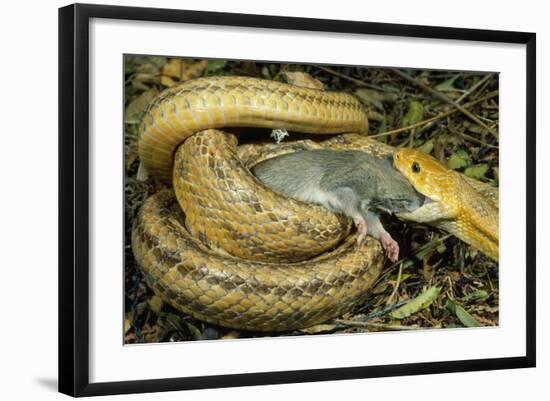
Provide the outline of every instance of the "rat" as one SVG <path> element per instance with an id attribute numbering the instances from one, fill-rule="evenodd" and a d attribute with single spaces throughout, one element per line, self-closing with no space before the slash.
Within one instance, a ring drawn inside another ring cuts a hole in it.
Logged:
<path id="1" fill-rule="evenodd" d="M 414 211 L 422 205 L 425 199 L 393 166 L 391 157 L 377 157 L 361 151 L 325 150 L 300 151 L 272 158 L 259 163 L 251 169 L 252 173 L 269 188 L 291 198 L 320 205 L 331 211 L 343 214 L 353 219 L 358 232 L 357 242 L 360 246 L 368 234 L 380 241 L 389 260 L 393 262 L 398 261 L 399 245 L 384 228 L 380 220 L 380 212 L 392 214 Z"/>

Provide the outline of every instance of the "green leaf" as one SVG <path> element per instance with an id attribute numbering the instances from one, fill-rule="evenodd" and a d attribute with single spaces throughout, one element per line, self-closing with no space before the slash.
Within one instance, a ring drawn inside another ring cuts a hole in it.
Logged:
<path id="1" fill-rule="evenodd" d="M 402 319 L 430 306 L 440 293 L 441 287 L 436 286 L 432 286 L 424 291 L 418 296 L 406 304 L 395 310 L 390 313 L 390 316 L 396 319 Z"/>
<path id="2" fill-rule="evenodd" d="M 369 106 L 372 106 L 381 111 L 384 111 L 384 107 L 381 100 L 377 98 L 374 94 L 375 91 L 369 89 L 361 88 L 354 92 L 355 96 L 358 97 L 361 102 Z"/>
<path id="3" fill-rule="evenodd" d="M 487 172 L 489 168 L 488 164 L 476 164 L 476 165 L 466 168 L 464 172 L 466 176 L 479 180 L 484 177 Z"/>
<path id="4" fill-rule="evenodd" d="M 453 170 L 458 170 L 463 168 L 467 166 L 468 165 L 468 161 L 453 154 L 448 160 L 448 167 Z"/>
<path id="5" fill-rule="evenodd" d="M 437 249 L 439 246 L 440 241 L 437 239 L 435 239 L 423 245 L 416 251 L 415 251 L 414 255 L 418 260 L 422 261 L 426 256 L 427 255 L 435 249 Z"/>
<path id="6" fill-rule="evenodd" d="M 402 273 L 400 278 L 400 282 L 403 282 L 412 277 L 412 274 L 406 273 Z M 397 281 L 398 276 L 397 272 L 396 274 L 390 276 L 389 279 L 390 280 L 394 282 Z"/>
<path id="7" fill-rule="evenodd" d="M 455 153 L 459 156 L 463 158 L 469 158 L 469 154 L 465 149 L 461 148 L 458 148 Z"/>
<path id="8" fill-rule="evenodd" d="M 151 310 L 157 314 L 159 314 L 162 309 L 163 305 L 163 302 L 161 298 L 155 295 L 153 296 L 152 296 L 148 302 L 149 302 L 149 306 Z"/>
<path id="9" fill-rule="evenodd" d="M 461 74 L 459 73 L 439 84 L 435 87 L 435 90 L 440 91 L 451 91 L 456 90 L 453 85 L 456 80 Z"/>
<path id="10" fill-rule="evenodd" d="M 134 74 L 137 70 L 137 66 L 134 64 L 128 62 L 126 63 L 125 64 L 125 74 L 128 75 Z"/>
<path id="11" fill-rule="evenodd" d="M 159 323 L 163 326 L 172 330 L 179 332 L 184 332 L 184 330 L 182 326 L 182 320 L 179 316 L 172 313 L 164 312 L 160 312 L 159 315 Z"/>
<path id="12" fill-rule="evenodd" d="M 158 56 L 151 56 L 153 57 L 148 57 L 148 61 L 153 64 L 160 67 L 167 63 L 167 59 L 166 57 Z"/>
<path id="13" fill-rule="evenodd" d="M 409 104 L 409 108 L 407 112 L 403 118 L 402 125 L 404 127 L 412 125 L 422 121 L 423 115 L 423 108 L 422 103 L 415 100 L 411 100 Z"/>
<path id="14" fill-rule="evenodd" d="M 464 150 L 459 148 L 456 152 L 451 155 L 447 162 L 449 168 L 454 170 L 458 170 L 468 166 L 469 164 L 469 157 L 468 153 Z"/>
<path id="15" fill-rule="evenodd" d="M 190 334 L 195 340 L 199 340 L 203 338 L 202 337 L 200 330 L 194 325 L 188 322 L 183 322 L 185 323 Z"/>
<path id="16" fill-rule="evenodd" d="M 376 286 L 372 291 L 373 294 L 379 294 L 385 292 L 388 287 L 389 286 L 387 282 L 382 282 Z"/>
<path id="17" fill-rule="evenodd" d="M 426 142 L 421 146 L 417 149 L 427 154 L 431 154 L 432 150 L 433 150 L 434 146 L 433 140 L 430 140 Z"/>
<path id="18" fill-rule="evenodd" d="M 159 93 L 157 89 L 151 89 L 142 93 L 137 97 L 131 101 L 128 105 L 125 110 L 125 123 L 130 124 L 135 124 L 140 122 L 141 116 L 147 107 L 150 103 Z"/>
<path id="19" fill-rule="evenodd" d="M 226 60 L 210 60 L 205 71 L 204 75 L 208 76 L 219 72 L 226 66 L 227 62 Z"/>
<path id="20" fill-rule="evenodd" d="M 403 282 L 407 280 L 408 278 L 412 277 L 412 274 L 407 273 L 403 273 L 401 276 L 401 277 L 400 281 Z"/>
<path id="21" fill-rule="evenodd" d="M 447 299 L 445 304 L 446 308 L 450 310 L 451 312 L 455 314 L 462 324 L 466 327 L 481 327 L 482 325 L 472 316 L 461 306 L 450 299 Z"/>
<path id="22" fill-rule="evenodd" d="M 270 79 L 271 79 L 271 75 L 269 69 L 265 64 L 261 69 L 261 72 L 260 72 L 263 78 Z"/>
<path id="23" fill-rule="evenodd" d="M 388 83 L 385 83 L 381 85 L 382 90 L 387 93 L 399 94 L 401 91 L 402 90 L 398 87 Z"/>
<path id="24" fill-rule="evenodd" d="M 484 290 L 475 290 L 471 292 L 470 292 L 460 299 L 461 302 L 466 303 L 479 300 L 488 298 L 489 296 L 488 292 Z"/>

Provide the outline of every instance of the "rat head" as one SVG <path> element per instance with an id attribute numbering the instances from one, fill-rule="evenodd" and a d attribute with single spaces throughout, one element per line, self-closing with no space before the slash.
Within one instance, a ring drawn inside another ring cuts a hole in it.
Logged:
<path id="1" fill-rule="evenodd" d="M 395 171 L 393 166 L 391 157 L 384 159 L 382 164 L 379 164 L 385 168 L 376 169 L 378 176 L 370 186 L 373 190 L 367 200 L 363 201 L 364 209 L 366 208 L 372 211 L 377 210 L 383 211 L 392 214 L 397 214 L 407 212 L 413 212 L 423 205 L 425 201 L 425 196 L 415 190 L 405 177 Z M 372 164 L 365 169 L 369 176 L 373 176 Z"/>
<path id="2" fill-rule="evenodd" d="M 406 193 L 394 193 L 391 198 L 379 199 L 373 199 L 362 203 L 363 210 L 369 210 L 376 209 L 392 214 L 398 214 L 408 212 L 413 212 L 422 206 L 425 198 L 421 194 L 417 193 L 411 188 L 411 191 Z"/>
<path id="3" fill-rule="evenodd" d="M 453 172 L 445 167 L 434 158 L 421 151 L 408 148 L 403 148 L 395 151 L 393 158 L 394 165 L 413 186 L 419 192 L 428 198 L 433 201 L 441 201 L 449 190 L 448 186 L 452 180 L 450 179 Z"/>

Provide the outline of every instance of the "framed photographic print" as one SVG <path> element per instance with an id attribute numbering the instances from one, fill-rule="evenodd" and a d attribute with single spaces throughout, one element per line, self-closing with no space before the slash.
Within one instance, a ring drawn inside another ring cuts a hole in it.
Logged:
<path id="1" fill-rule="evenodd" d="M 535 366 L 535 34 L 526 33 L 238 14 L 77 4 L 59 9 L 59 187 L 59 391 L 75 396 L 160 391 L 527 367 Z"/>

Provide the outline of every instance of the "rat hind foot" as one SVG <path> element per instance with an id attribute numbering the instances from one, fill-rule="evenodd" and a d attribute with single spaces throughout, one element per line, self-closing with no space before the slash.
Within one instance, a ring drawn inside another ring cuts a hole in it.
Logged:
<path id="1" fill-rule="evenodd" d="M 368 234 L 372 236 L 380 241 L 382 246 L 385 251 L 387 258 L 392 262 L 397 262 L 399 255 L 399 245 L 384 228 L 377 214 L 370 212 L 366 212 L 364 220 L 365 224 L 368 228 Z"/>
<path id="2" fill-rule="evenodd" d="M 385 233 L 380 236 L 380 241 L 384 249 L 389 260 L 393 263 L 397 261 L 399 256 L 399 244 L 387 233 Z"/>

